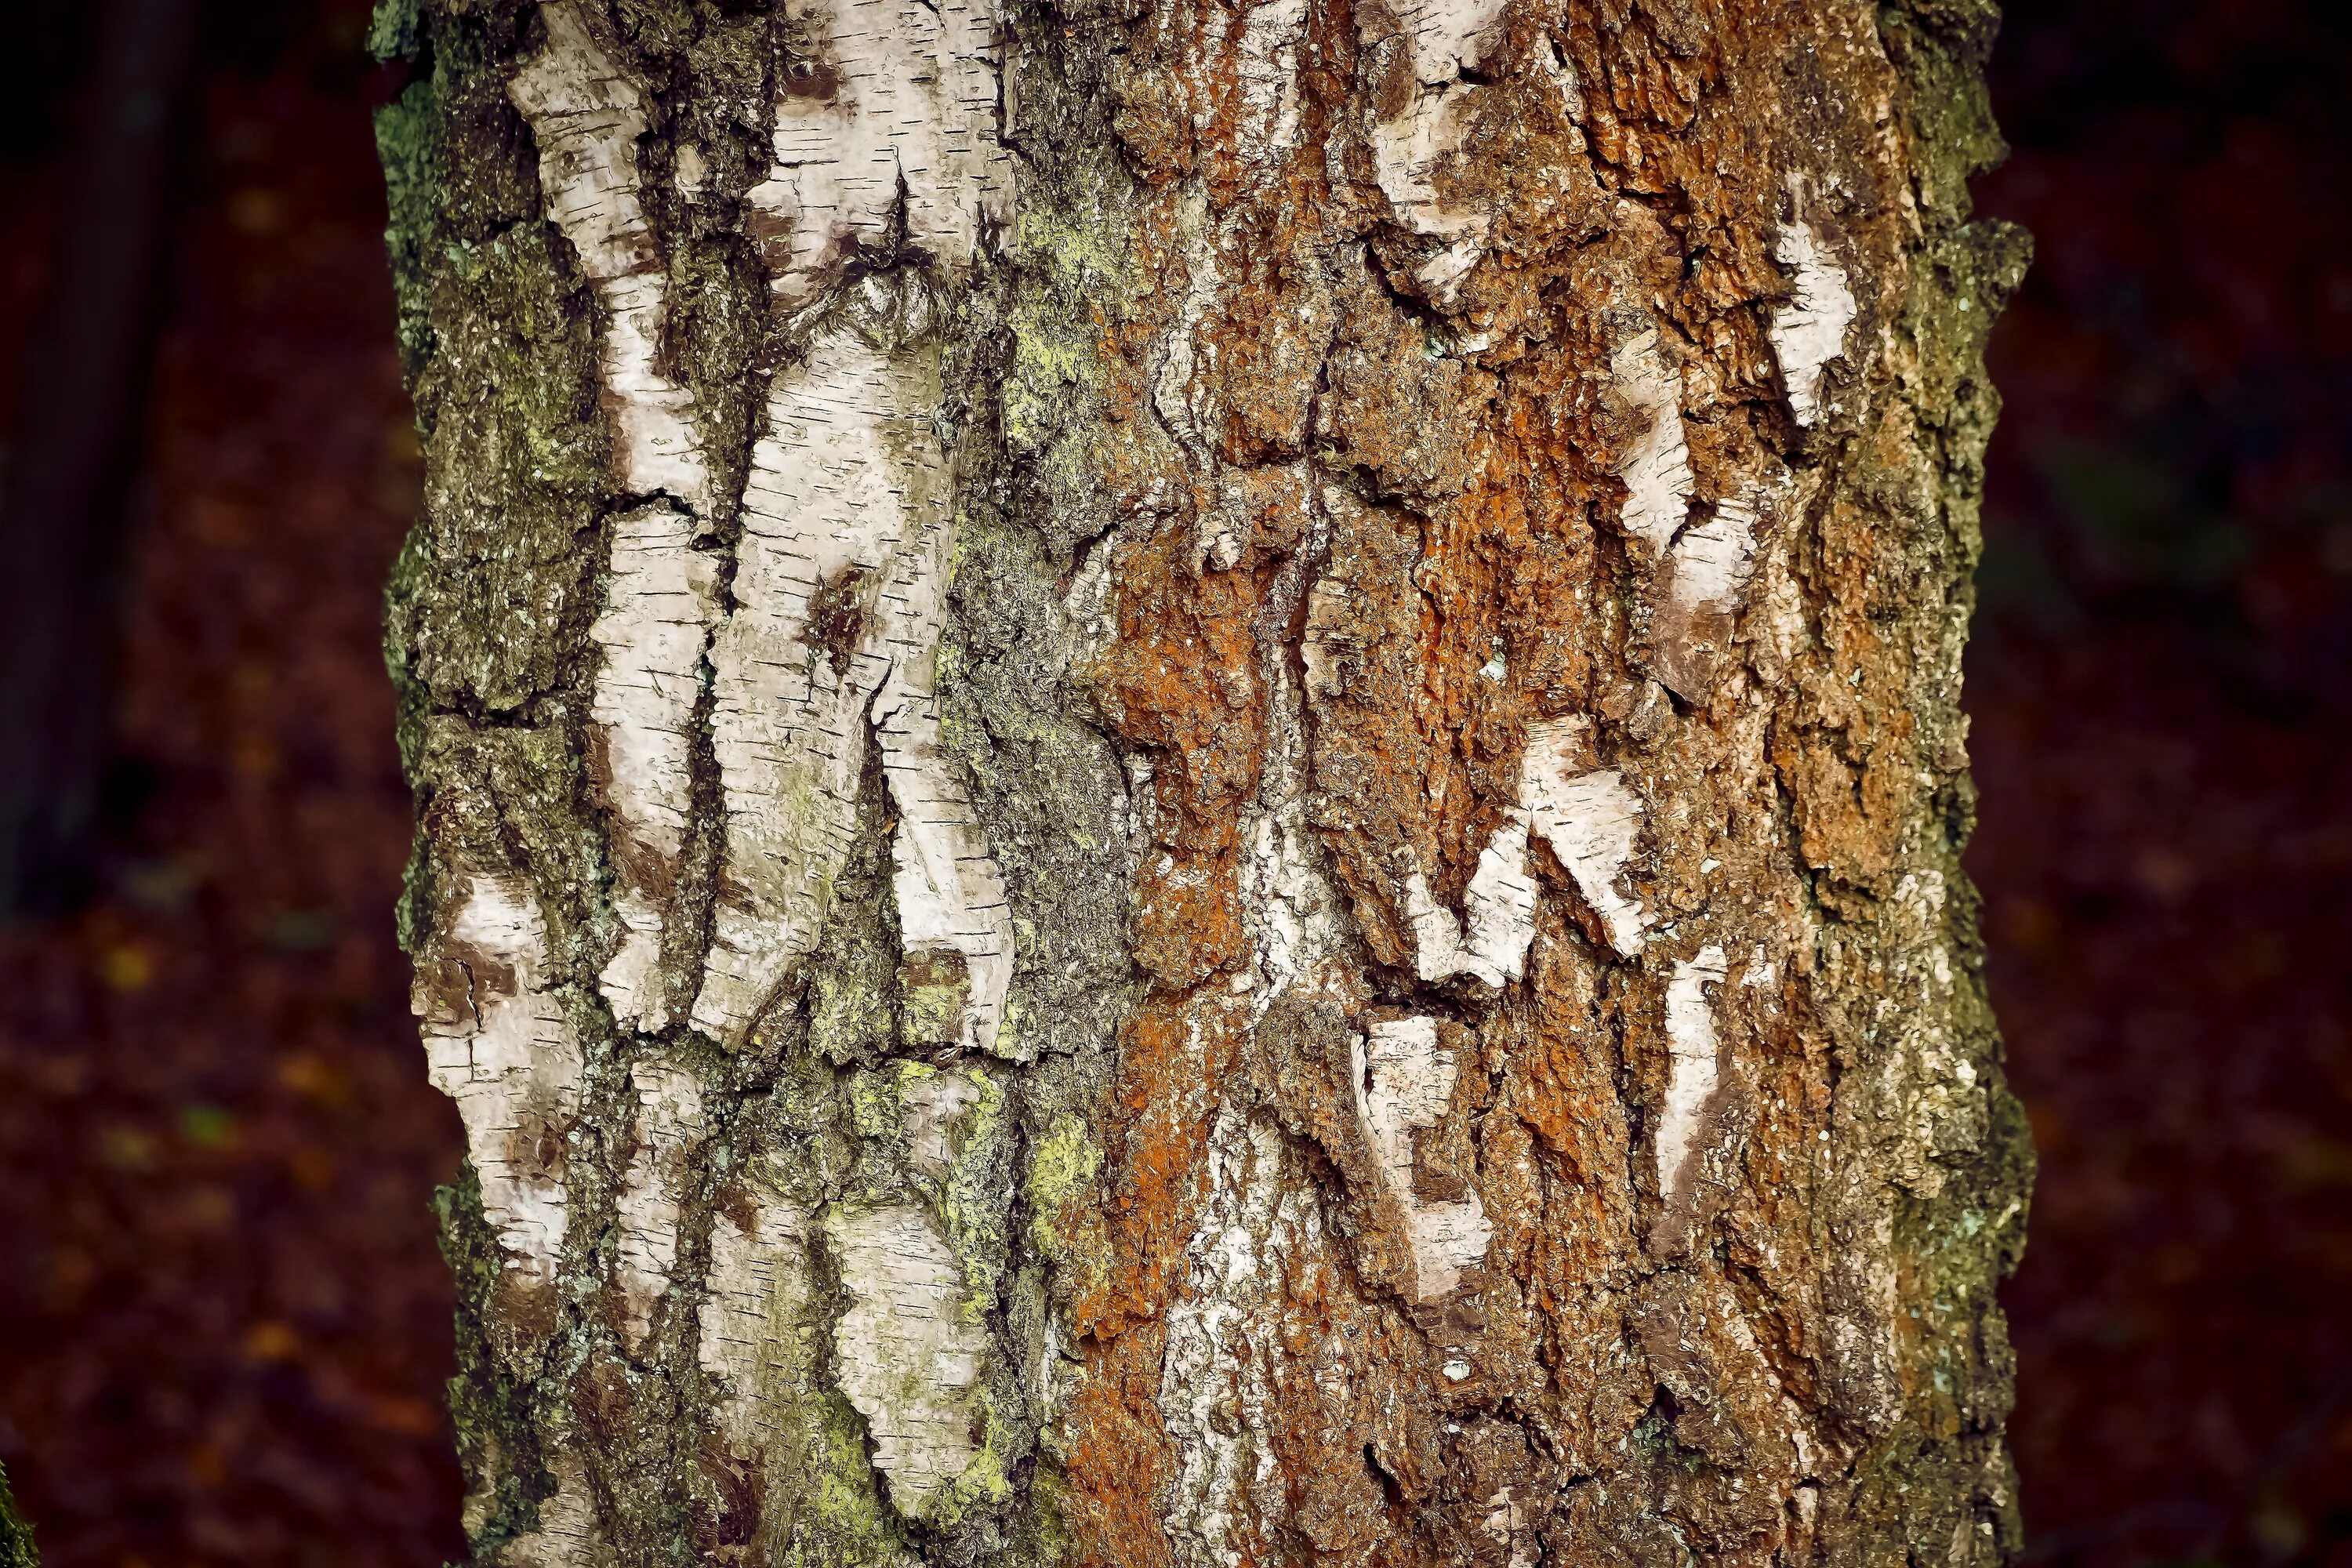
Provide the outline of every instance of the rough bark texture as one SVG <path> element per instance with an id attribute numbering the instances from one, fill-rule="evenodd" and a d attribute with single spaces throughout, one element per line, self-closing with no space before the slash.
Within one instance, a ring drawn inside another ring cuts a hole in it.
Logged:
<path id="1" fill-rule="evenodd" d="M 1977 77 L 1994 17 L 1976 0 L 387 0 L 376 35 L 415 79 L 383 121 L 405 350 L 428 457 L 427 506 L 393 584 L 390 647 L 422 824 L 403 917 L 432 1072 L 463 1113 L 472 1158 L 444 1214 L 464 1301 L 456 1398 L 478 1554 L 499 1563 L 1980 1563 L 2016 1553 L 2008 1352 L 1992 1289 L 2019 1250 L 2030 1157 L 1985 1004 L 1961 847 L 1970 811 L 1958 688 L 1986 432 L 1981 335 L 2024 262 L 2020 236 L 1967 221 L 1966 175 L 1998 152 Z"/>

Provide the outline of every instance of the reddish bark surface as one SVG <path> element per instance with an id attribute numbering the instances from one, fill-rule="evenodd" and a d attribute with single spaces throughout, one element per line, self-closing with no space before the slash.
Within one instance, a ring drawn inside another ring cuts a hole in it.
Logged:
<path id="1" fill-rule="evenodd" d="M 1994 450 L 1993 547 L 1970 679 L 1983 821 L 1970 862 L 1986 893 L 1995 994 L 2044 1159 L 2027 1267 L 2007 1293 L 2022 1365 L 2016 1439 L 2036 1558 L 2074 1563 L 2352 1563 L 2352 466 L 2344 410 L 2352 329 L 2352 201 L 2338 105 L 2352 43 L 2312 5 L 2073 2 L 2016 11 L 1995 67 L 1995 93 L 2019 156 L 1980 187 L 1980 205 L 2033 226 L 2042 259 L 1994 342 L 2009 413 Z M 0 936 L 0 1451 L 52 1564 L 433 1564 L 462 1550 L 439 1384 L 450 1364 L 449 1296 L 425 1204 L 459 1147 L 455 1114 L 425 1083 L 389 921 L 408 829 L 377 645 L 379 586 L 415 497 L 364 108 L 382 85 L 356 63 L 362 5 L 317 0 L 264 69 L 223 60 L 207 76 L 149 447 L 120 717 L 126 765 L 105 897 L 82 915 Z M 0 351 L 12 357 L 35 300 L 52 183 L 23 163 L 1 165 Z"/>

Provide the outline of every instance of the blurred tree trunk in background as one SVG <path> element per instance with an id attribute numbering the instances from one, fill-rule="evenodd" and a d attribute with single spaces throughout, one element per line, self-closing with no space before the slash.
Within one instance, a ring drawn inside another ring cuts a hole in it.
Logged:
<path id="1" fill-rule="evenodd" d="M 121 535 L 152 346 L 170 182 L 194 53 L 198 0 L 113 0 L 102 9 L 89 88 L 75 105 L 79 140 L 68 166 L 68 196 L 47 303 L 20 373 L 16 420 L 0 483 L 0 915 L 72 900 L 87 881 L 107 750 L 110 684 Z"/>
<path id="2" fill-rule="evenodd" d="M 472 1158 L 444 1214 L 462 1298 L 457 1419 L 485 1561 L 1205 1563 L 2000 1563 L 2017 1553 L 2007 1344 L 1992 1289 L 2020 1249 L 2030 1157 L 1979 981 L 1959 668 L 1989 423 L 1981 336 L 2024 264 L 2021 236 L 1967 220 L 1966 175 L 1998 154 L 1978 76 L 1994 17 L 1970 0 L 1902 5 L 1141 0 L 391 0 L 375 39 L 413 78 L 381 121 L 406 361 L 427 455 L 426 506 L 392 584 L 390 646 L 421 823 L 403 915 L 431 1071 L 463 1113 Z"/>

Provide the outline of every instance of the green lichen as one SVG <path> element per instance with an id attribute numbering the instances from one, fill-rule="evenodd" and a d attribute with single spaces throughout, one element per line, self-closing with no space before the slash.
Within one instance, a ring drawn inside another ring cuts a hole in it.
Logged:
<path id="1" fill-rule="evenodd" d="M 1012 1473 L 1034 1448 L 1034 1426 L 1018 1396 L 1003 1379 L 992 1379 L 980 1391 L 982 1448 L 963 1471 L 931 1504 L 927 1521 L 934 1529 L 949 1531 L 971 1522 L 990 1527 L 1016 1495 Z"/>
<path id="2" fill-rule="evenodd" d="M 0 1568 L 37 1568 L 37 1558 L 32 1529 L 19 1514 L 4 1469 L 0 1469 Z"/>
<path id="3" fill-rule="evenodd" d="M 908 1557 L 908 1542 L 898 1516 L 882 1497 L 869 1456 L 867 1432 L 862 1417 L 840 1393 L 827 1389 L 812 1399 L 816 1415 L 807 1476 L 798 1497 L 791 1539 L 781 1557 L 787 1568 L 861 1568 L 867 1564 L 898 1563 Z"/>
<path id="4" fill-rule="evenodd" d="M 1080 1118 L 1066 1111 L 1055 1119 L 1045 1135 L 1033 1145 L 1023 1194 L 1029 1212 L 1030 1245 L 1040 1256 L 1057 1263 L 1067 1261 L 1068 1248 L 1064 1233 L 1070 1205 L 1092 1201 L 1102 1162 L 1102 1152 Z"/>
<path id="5" fill-rule="evenodd" d="M 379 61 L 416 58 L 422 46 L 422 24 L 419 0 L 379 0 L 372 16 L 365 42 L 372 56 Z"/>
<path id="6" fill-rule="evenodd" d="M 986 1074 L 974 1070 L 963 1074 L 979 1090 L 979 1097 L 949 1131 L 952 1164 L 939 1195 L 939 1215 L 951 1249 L 963 1271 L 968 1289 L 962 1307 L 968 1321 L 985 1325 L 999 1308 L 999 1287 L 1011 1258 L 1010 1215 L 1015 1148 L 1003 1092 Z"/>
<path id="7" fill-rule="evenodd" d="M 805 1003 L 806 1049 L 820 1060 L 837 1066 L 880 1061 L 900 1039 L 898 927 L 885 788 L 877 758 L 869 753 L 855 836 L 833 886 L 833 895 L 811 967 Z"/>
<path id="8" fill-rule="evenodd" d="M 478 1177 L 468 1163 L 454 1184 L 436 1188 L 433 1198 L 444 1257 L 457 1285 L 456 1337 L 458 1366 L 447 1387 L 458 1455 L 469 1489 L 464 1510 L 467 1531 L 486 1561 L 501 1544 L 538 1527 L 538 1505 L 555 1489 L 541 1461 L 531 1376 L 497 1353 L 494 1295 L 502 1268 L 495 1238 L 483 1215 Z"/>
<path id="9" fill-rule="evenodd" d="M 396 336 L 404 374 L 413 384 L 431 356 L 432 342 L 427 302 L 426 250 L 436 236 L 438 192 L 446 182 L 439 154 L 440 108 L 430 79 L 409 83 L 397 100 L 377 110 L 374 121 L 378 151 L 385 174 L 388 214 L 386 242 L 394 280 L 397 318 Z"/>

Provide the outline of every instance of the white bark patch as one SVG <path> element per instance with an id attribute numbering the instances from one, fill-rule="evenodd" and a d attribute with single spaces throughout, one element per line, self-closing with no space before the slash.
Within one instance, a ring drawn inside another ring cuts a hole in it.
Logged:
<path id="1" fill-rule="evenodd" d="M 1718 1085 L 1718 1043 L 1712 1005 L 1704 990 L 1707 984 L 1722 985 L 1727 973 L 1727 955 L 1721 947 L 1709 945 L 1691 960 L 1678 961 L 1666 990 L 1665 1006 L 1671 1068 L 1668 1089 L 1655 1140 L 1657 1184 L 1662 1200 L 1673 1200 L 1696 1142 L 1703 1110 Z"/>
<path id="2" fill-rule="evenodd" d="M 1681 411 L 1683 379 L 1680 369 L 1665 351 L 1658 330 L 1653 325 L 1635 335 L 1613 352 L 1612 364 L 1616 391 L 1637 429 L 1621 458 L 1617 471 L 1628 492 L 1622 517 L 1625 532 L 1647 544 L 1655 559 L 1664 556 L 1687 515 L 1693 482 Z"/>
<path id="3" fill-rule="evenodd" d="M 655 1309 L 669 1288 L 675 1261 L 681 1205 L 692 1180 L 695 1152 L 706 1131 L 699 1083 L 689 1070 L 658 1060 L 633 1066 L 629 1077 L 637 1103 L 633 1150 L 616 1194 L 617 1267 L 626 1334 L 632 1348 L 641 1347 L 651 1327 Z"/>
<path id="4" fill-rule="evenodd" d="M 993 1048 L 1014 958 L 1003 884 L 968 800 L 940 745 L 933 685 L 951 535 L 947 458 L 929 423 L 939 397 L 935 358 L 922 350 L 879 351 L 846 331 L 820 337 L 803 362 L 778 374 L 771 393 L 769 430 L 752 454 L 733 590 L 739 606 L 714 642 L 713 742 L 728 810 L 723 882 L 695 1025 L 728 1042 L 739 1042 L 812 951 L 856 822 L 858 784 L 874 725 L 899 819 L 892 851 L 904 948 L 927 982 L 963 987 L 942 1044 Z"/>
<path id="5" fill-rule="evenodd" d="M 806 1378 L 799 1321 L 808 1296 L 807 1229 L 803 1215 L 782 1194 L 763 1181 L 747 1179 L 739 1185 L 735 1201 L 719 1204 L 714 1213 L 705 1297 L 698 1309 L 698 1363 L 721 1391 L 714 1405 L 720 1429 L 737 1457 L 755 1459 L 781 1437 L 791 1436 L 790 1418 Z"/>
<path id="6" fill-rule="evenodd" d="M 738 1044 L 797 976 L 814 946 L 852 834 L 871 725 L 899 817 L 892 852 L 909 989 L 939 1020 L 942 1047 L 994 1049 L 1014 957 L 1003 879 L 941 743 L 933 682 L 951 543 L 951 473 L 932 420 L 940 401 L 936 349 L 923 346 L 922 285 L 908 283 L 898 304 L 899 348 L 883 348 L 836 324 L 771 383 L 767 430 L 752 453 L 732 593 L 739 607 L 714 642 L 713 741 L 726 803 L 727 839 L 710 952 L 692 1016 L 697 1027 Z M 837 282 L 846 260 L 916 249 L 940 280 L 955 282 L 1009 206 L 1012 169 L 996 136 L 1003 89 L 998 12 L 983 0 L 791 0 L 786 11 L 801 53 L 775 104 L 774 167 L 747 195 L 772 286 L 788 307 L 815 301 Z M 878 313 L 905 275 L 863 284 Z"/>
<path id="7" fill-rule="evenodd" d="M 1462 1270 L 1482 1264 L 1493 1229 L 1475 1194 L 1459 1202 L 1422 1199 L 1414 1184 L 1412 1131 L 1439 1125 L 1451 1103 L 1458 1071 L 1453 1054 L 1440 1044 L 1434 1018 L 1413 1016 L 1373 1025 L 1368 1035 L 1353 1039 L 1352 1078 L 1357 1110 L 1381 1172 L 1382 1184 L 1405 1215 L 1414 1267 L 1413 1300 L 1425 1302 L 1442 1299 L 1458 1289 Z"/>
<path id="8" fill-rule="evenodd" d="M 1312 1291 L 1325 1283 L 1318 1194 L 1288 1159 L 1282 1133 L 1270 1124 L 1221 1110 L 1207 1141 L 1207 1208 L 1187 1246 L 1183 1289 L 1166 1309 L 1167 1334 L 1158 1405 L 1178 1458 L 1167 1495 L 1165 1522 L 1173 1559 L 1184 1568 L 1231 1568 L 1276 1558 L 1265 1521 L 1281 1521 L 1288 1508 L 1288 1483 L 1263 1436 L 1290 1415 L 1274 1379 L 1280 1352 L 1268 1326 L 1290 1290 Z"/>
<path id="9" fill-rule="evenodd" d="M 709 554 L 692 549 L 694 520 L 670 508 L 656 506 L 626 513 L 614 520 L 604 612 L 590 629 L 604 656 L 592 698 L 591 720 L 600 727 L 604 783 L 616 878 L 614 904 L 625 935 L 599 982 L 619 1024 L 657 1033 L 667 1026 L 667 979 L 660 968 L 663 931 L 678 870 L 692 789 L 690 755 L 700 668 L 717 616 L 715 563 Z"/>
<path id="10" fill-rule="evenodd" d="M 1795 275 L 1793 300 L 1771 311 L 1769 331 L 1793 418 L 1801 427 L 1811 425 L 1819 415 L 1826 366 L 1843 355 L 1844 335 L 1859 309 L 1843 269 L 1814 231 L 1800 223 L 1780 229 L 1774 241 L 1774 258 Z"/>
<path id="11" fill-rule="evenodd" d="M 1670 601 L 1688 613 L 1732 604 L 1752 573 L 1755 554 L 1754 531 L 1759 510 L 1754 491 L 1717 503 L 1710 516 L 1685 528 L 1675 542 L 1670 556 Z"/>
<path id="12" fill-rule="evenodd" d="M 1271 174 L 1297 142 L 1299 128 L 1297 56 L 1305 39 L 1307 0 L 1262 0 L 1250 8 L 1243 26 L 1237 70 L 1245 111 L 1235 130 L 1235 144 L 1253 168 Z"/>
<path id="13" fill-rule="evenodd" d="M 565 1234 L 564 1133 L 576 1111 L 583 1057 L 559 1003 L 540 989 L 547 961 L 545 926 L 535 900 L 521 881 L 476 874 L 435 947 L 431 969 L 463 984 L 463 997 L 430 997 L 421 983 L 417 1000 L 432 1083 L 457 1103 L 479 1184 L 485 1217 L 497 1234 L 505 1267 L 552 1282 Z"/>
<path id="14" fill-rule="evenodd" d="M 708 474 L 694 426 L 692 394 L 657 369 L 665 314 L 666 280 L 663 259 L 641 205 L 636 145 L 647 128 L 645 95 L 596 41 L 578 0 L 550 0 L 539 8 L 547 40 L 509 84 L 509 97 L 530 124 L 540 149 L 540 174 L 548 215 L 576 250 L 604 309 L 600 347 L 605 405 L 614 428 L 614 451 L 621 489 L 637 496 L 666 492 L 700 511 L 708 509 Z"/>
<path id="15" fill-rule="evenodd" d="M 1530 821 L 1525 811 L 1509 813 L 1481 856 L 1465 890 L 1464 919 L 1435 901 L 1423 873 L 1416 866 L 1406 878 L 1406 916 L 1416 936 L 1416 973 L 1425 983 L 1435 984 L 1464 974 L 1495 989 L 1521 977 L 1532 938 L 1539 888 L 1527 869 Z"/>
<path id="16" fill-rule="evenodd" d="M 998 141 L 1002 48 L 997 7 L 984 0 L 789 0 L 783 10 L 811 54 L 774 102 L 774 164 L 768 178 L 746 193 L 773 288 L 788 307 L 813 301 L 838 278 L 845 263 L 862 253 L 886 252 L 899 237 L 951 270 L 968 265 L 988 224 L 1004 221 L 1010 206 L 1012 167 Z"/>
<path id="17" fill-rule="evenodd" d="M 1643 947 L 1646 915 L 1641 903 L 1617 889 L 1643 824 L 1641 801 L 1618 771 L 1590 765 L 1587 726 L 1578 719 L 1531 724 L 1522 763 L 1521 800 L 1534 829 L 1549 845 L 1607 931 L 1612 945 L 1622 958 L 1635 956 Z"/>
<path id="18" fill-rule="evenodd" d="M 1708 515 L 1685 527 L 1673 544 L 1666 564 L 1664 602 L 1654 623 L 1660 679 L 1689 701 L 1701 701 L 1729 657 L 1732 627 L 1741 596 L 1754 571 L 1761 487 L 1752 487 L 1745 494 L 1717 502 Z"/>
<path id="19" fill-rule="evenodd" d="M 560 1452 L 550 1455 L 547 1467 L 556 1482 L 556 1491 L 538 1503 L 539 1527 L 507 1542 L 497 1556 L 501 1568 L 587 1568 L 610 1561 L 611 1552 L 602 1541 L 596 1521 L 593 1500 L 582 1463 L 576 1457 Z"/>
<path id="20" fill-rule="evenodd" d="M 1464 71 L 1476 68 L 1501 37 L 1505 0 L 1406 0 L 1394 13 L 1406 37 L 1413 80 L 1410 103 L 1402 114 L 1372 127 L 1370 139 L 1376 178 L 1397 219 L 1412 231 L 1451 242 L 1415 271 L 1416 279 L 1441 303 L 1452 303 L 1459 281 L 1480 258 L 1489 226 L 1485 215 L 1447 205 L 1436 190 L 1437 174 L 1463 152 L 1485 87 L 1462 79 Z"/>
<path id="21" fill-rule="evenodd" d="M 1509 1568 L 1534 1568 L 1535 1532 L 1529 1529 L 1526 1508 L 1517 1500 L 1514 1488 L 1505 1487 L 1487 1499 L 1487 1511 L 1482 1522 L 1483 1531 L 1507 1552 Z"/>
<path id="22" fill-rule="evenodd" d="M 1270 690 L 1265 770 L 1247 833 L 1241 879 L 1244 918 L 1255 951 L 1254 1016 L 1261 1016 L 1276 997 L 1290 988 L 1324 989 L 1345 946 L 1344 905 L 1326 869 L 1322 847 L 1307 813 L 1308 764 L 1302 700 L 1287 660 L 1274 660 L 1265 673 Z"/>
<path id="23" fill-rule="evenodd" d="M 928 1212 L 908 1204 L 840 1215 L 830 1223 L 850 1304 L 836 1329 L 839 1386 L 869 1425 L 877 1467 L 887 1479 L 892 1501 L 902 1512 L 920 1519 L 937 1496 L 954 1482 L 981 1451 L 974 1431 L 979 1414 L 978 1394 L 990 1340 L 982 1327 L 965 1321 L 961 1307 L 966 1287 L 962 1269 Z"/>

